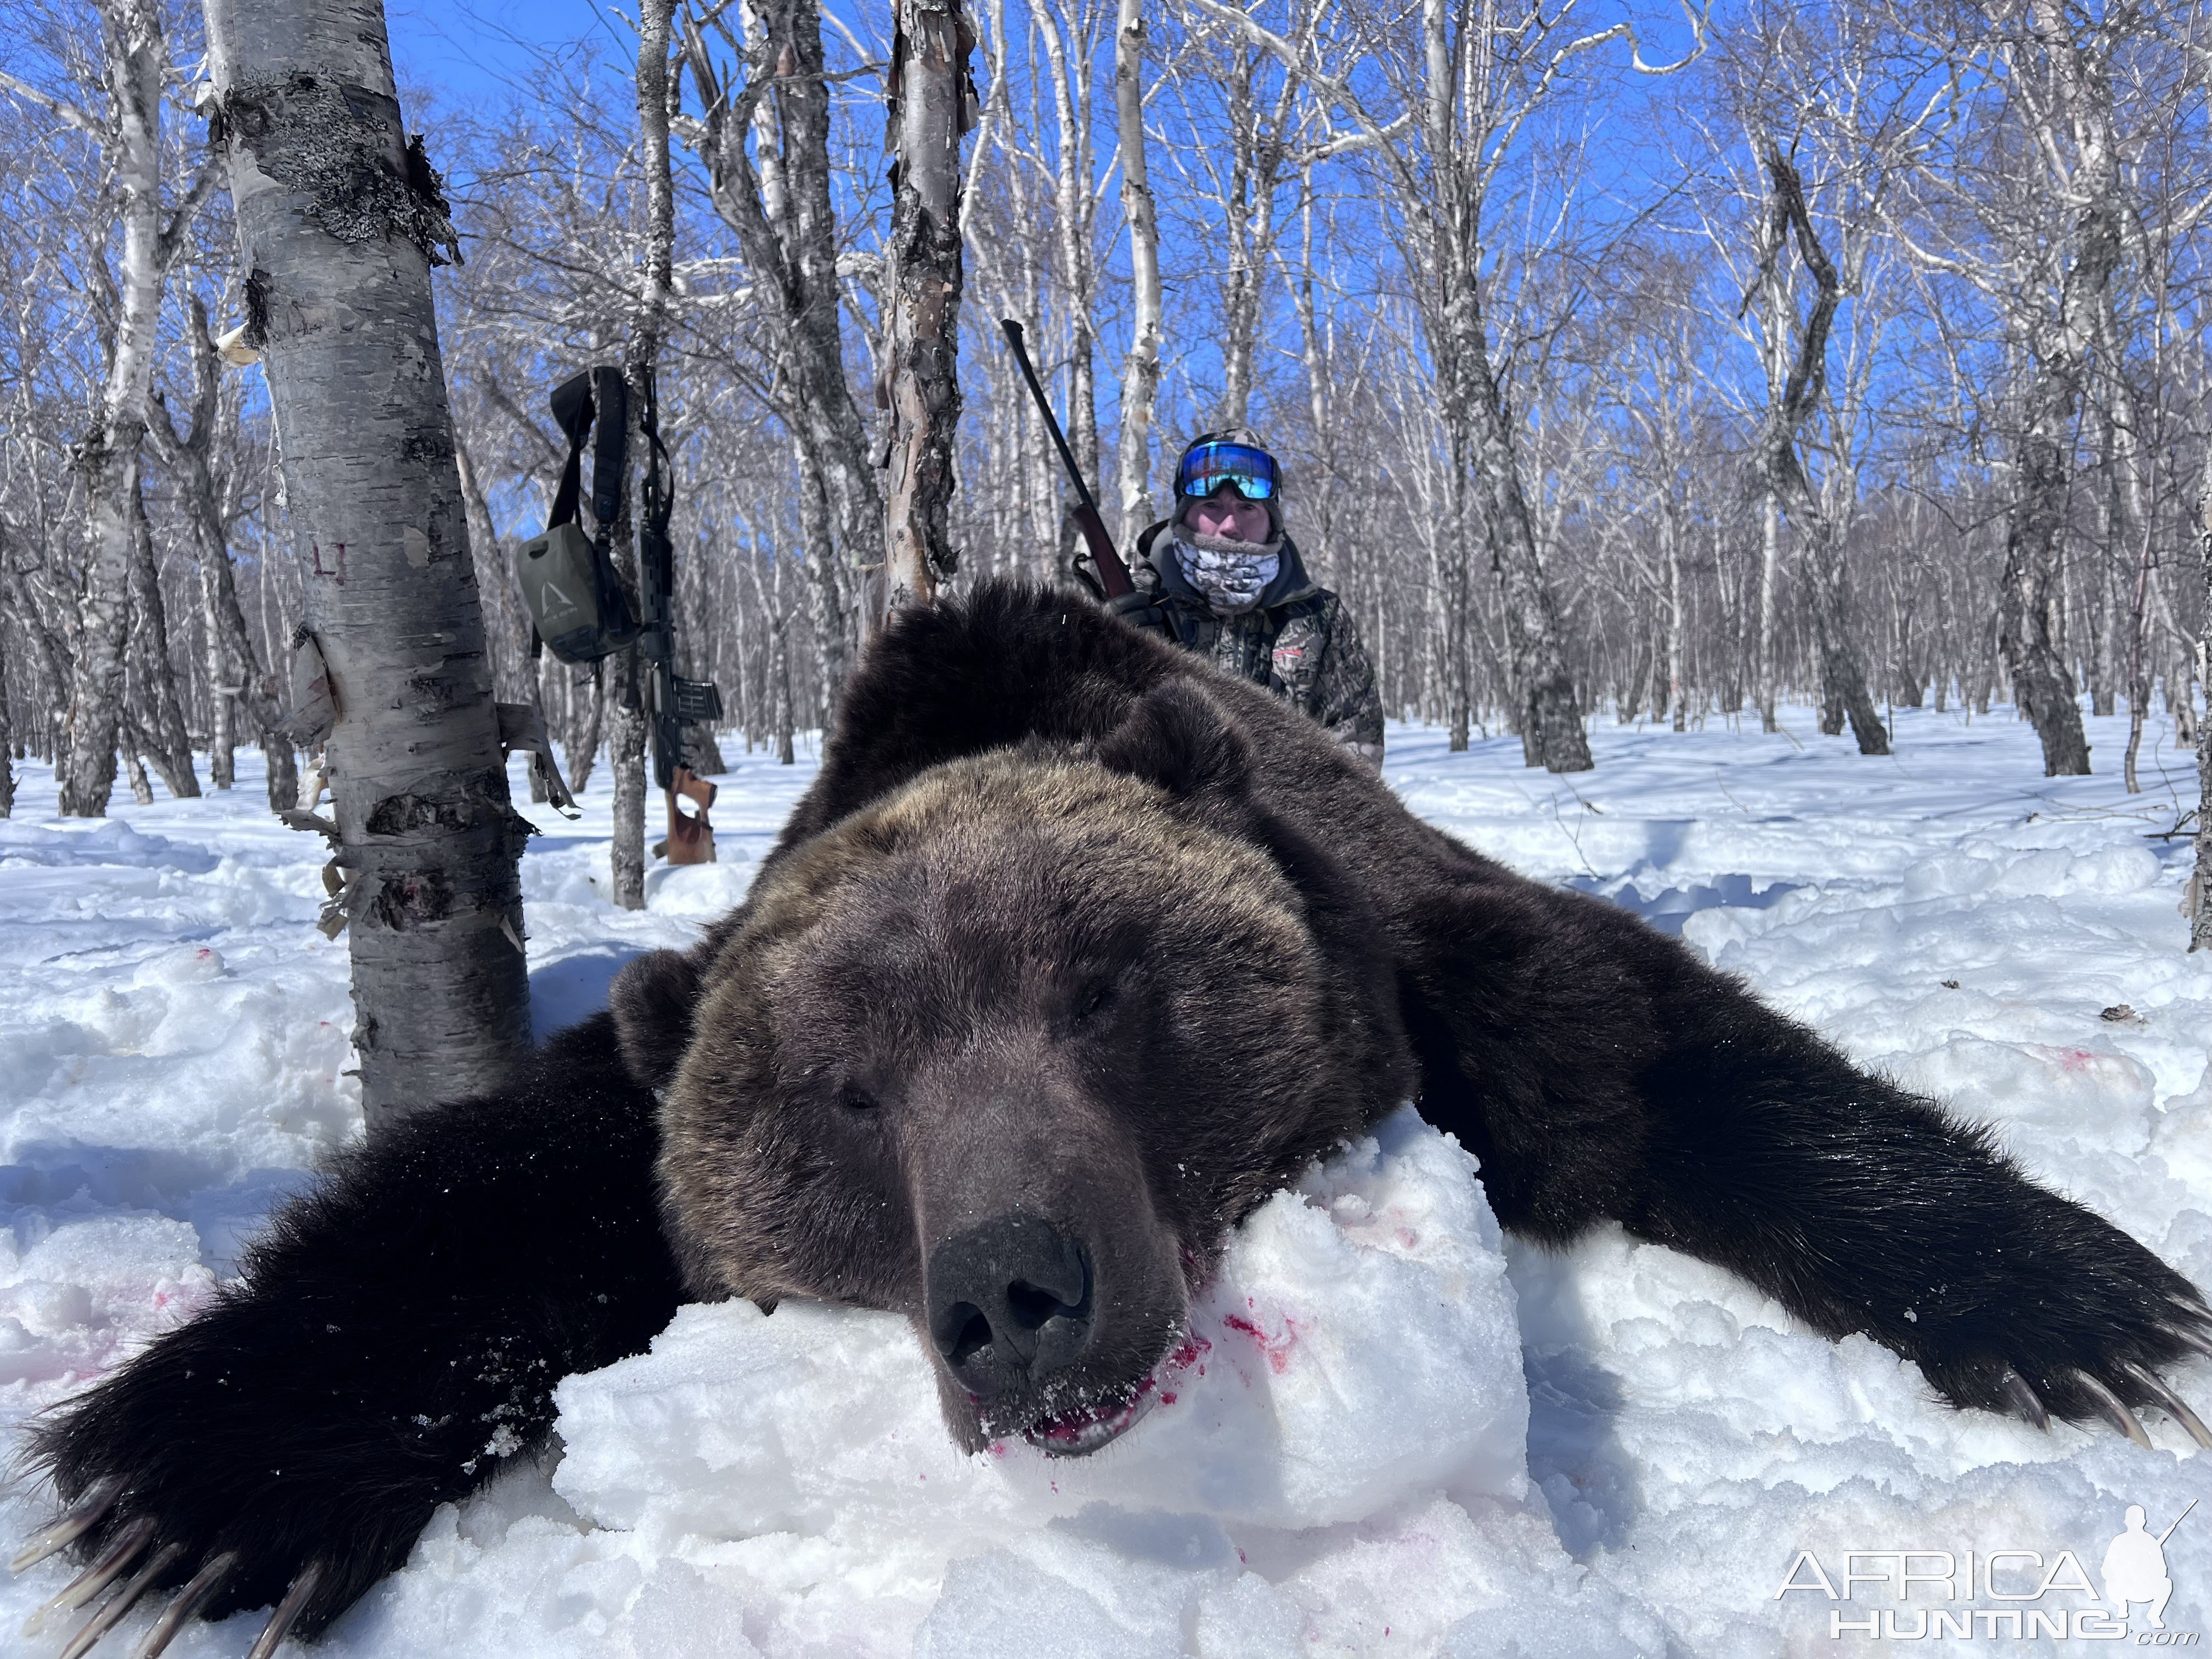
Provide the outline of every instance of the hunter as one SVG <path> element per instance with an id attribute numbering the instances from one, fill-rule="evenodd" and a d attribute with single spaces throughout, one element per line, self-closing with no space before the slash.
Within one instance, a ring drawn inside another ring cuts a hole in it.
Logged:
<path id="1" fill-rule="evenodd" d="M 1155 629 L 1231 674 L 1265 686 L 1327 728 L 1340 742 L 1379 769 L 1383 757 L 1384 726 L 1375 674 L 1351 613 L 1336 594 L 1311 580 L 1283 523 L 1279 468 L 1273 457 L 1249 430 L 1236 428 L 1203 434 L 1185 447 L 1176 469 L 1175 514 L 1141 533 L 1130 573 L 1136 590 L 1109 606 L 1136 626 Z"/>

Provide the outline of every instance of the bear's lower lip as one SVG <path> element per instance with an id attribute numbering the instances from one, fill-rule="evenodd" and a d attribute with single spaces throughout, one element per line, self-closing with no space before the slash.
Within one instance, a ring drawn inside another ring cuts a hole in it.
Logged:
<path id="1" fill-rule="evenodd" d="M 1083 1456 L 1096 1452 L 1124 1433 L 1146 1414 L 1155 1400 L 1154 1390 L 1142 1387 L 1125 1401 L 1110 1407 L 1088 1407 L 1042 1419 L 1024 1431 L 1024 1438 L 1050 1456 Z"/>

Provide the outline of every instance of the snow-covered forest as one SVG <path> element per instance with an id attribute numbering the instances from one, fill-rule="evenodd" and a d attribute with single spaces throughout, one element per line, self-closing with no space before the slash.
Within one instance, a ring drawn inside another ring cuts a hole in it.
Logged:
<path id="1" fill-rule="evenodd" d="M 1516 630 L 1553 629 L 1586 715 L 1689 724 L 1812 694 L 1825 714 L 2009 700 L 2006 634 L 2104 713 L 2171 709 L 2185 741 L 2202 603 L 2194 517 L 2205 464 L 2206 9 L 2199 5 L 1887 4 L 1510 9 L 1019 2 L 975 9 L 954 576 L 1065 570 L 1068 494 L 994 321 L 1024 320 L 1081 462 L 1123 543 L 1166 507 L 1165 470 L 1191 432 L 1250 422 L 1285 458 L 1291 527 L 1313 568 L 1353 606 L 1392 709 L 1469 732 L 1516 729 Z M 226 775 L 301 605 L 289 567 L 259 371 L 217 370 L 198 343 L 246 321 L 228 214 L 192 97 L 204 48 L 198 7 L 8 0 L 0 366 L 8 401 L 0 502 L 9 741 L 51 756 L 83 672 L 84 617 L 130 613 L 123 764 L 180 793 Z M 674 257 L 663 377 L 678 459 L 682 633 L 755 742 L 819 723 L 860 634 L 854 565 L 872 561 L 881 255 L 889 222 L 881 90 L 887 8 L 680 10 L 673 49 Z M 593 686 L 526 654 L 527 621 L 504 571 L 515 538 L 542 526 L 562 453 L 544 393 L 578 366 L 621 354 L 647 285 L 634 67 L 617 10 L 564 38 L 501 42 L 496 80 L 402 89 L 452 203 L 462 260 L 439 275 L 441 335 L 503 697 L 541 702 L 583 781 L 605 725 Z M 138 575 L 88 582 L 98 469 L 142 428 Z M 827 118 L 769 96 L 742 123 L 716 115 L 769 36 L 820 39 Z M 827 343 L 789 325 L 785 296 L 799 282 L 836 283 L 841 328 Z M 143 118 L 118 125 L 111 88 L 127 40 Z M 1837 289 L 1806 386 L 1819 264 Z M 1775 156 L 1802 182 L 1802 229 L 1794 231 Z M 840 403 L 820 418 L 794 416 L 794 387 Z M 1430 15 L 1455 43 L 1439 60 L 1423 46 Z"/>

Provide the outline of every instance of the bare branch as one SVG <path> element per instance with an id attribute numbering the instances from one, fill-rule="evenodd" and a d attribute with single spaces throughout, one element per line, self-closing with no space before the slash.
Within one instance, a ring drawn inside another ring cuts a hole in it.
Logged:
<path id="1" fill-rule="evenodd" d="M 0 89 L 40 106 L 70 125 L 97 138 L 103 135 L 103 125 L 76 105 L 39 88 L 3 70 L 0 70 Z"/>

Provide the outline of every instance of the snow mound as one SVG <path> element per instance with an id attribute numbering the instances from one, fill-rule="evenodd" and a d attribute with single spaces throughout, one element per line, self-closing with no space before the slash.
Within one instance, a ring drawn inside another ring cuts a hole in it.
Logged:
<path id="1" fill-rule="evenodd" d="M 770 1316 L 745 1303 L 685 1308 L 648 1353 L 562 1383 L 556 1394 L 565 1454 L 552 1484 L 582 1518 L 672 1549 L 787 1533 L 814 1541 L 848 1583 L 864 1563 L 904 1557 L 895 1598 L 935 1597 L 950 1566 L 1068 1522 L 1066 1569 L 1089 1554 L 1209 1577 L 1236 1559 L 1224 1528 L 1303 1528 L 1355 1521 L 1445 1487 L 1518 1500 L 1526 1491 L 1526 1401 L 1514 1307 L 1496 1225 L 1468 1156 L 1407 1110 L 1261 1210 L 1235 1236 L 1220 1274 L 1195 1306 L 1187 1337 L 1157 1372 L 1154 1408 L 1120 1441 L 1086 1460 L 1051 1459 L 1018 1440 L 963 1457 L 942 1425 L 933 1374 L 912 1326 L 901 1316 L 787 1303 Z M 946 1594 L 983 1569 L 967 1562 Z"/>
<path id="2" fill-rule="evenodd" d="M 942 1425 L 933 1373 L 912 1326 L 901 1316 L 788 1303 L 768 1316 L 745 1302 L 686 1307 L 647 1353 L 559 1385 L 559 1457 L 550 1486 L 526 1474 L 434 1522 L 408 1566 L 334 1633 L 340 1651 L 465 1644 L 471 1652 L 864 1653 L 934 1655 L 1261 1655 L 1407 1639 L 1407 1651 L 1459 1650 L 1461 1622 L 1483 1613 L 1481 1652 L 1510 1651 L 1516 1617 L 1533 1655 L 1565 1618 L 1587 1653 L 1648 1651 L 1660 1642 L 1656 1621 L 1583 1584 L 1544 1515 L 1528 1507 L 1527 1408 L 1513 1290 L 1474 1158 L 1406 1109 L 1262 1207 L 1238 1231 L 1182 1343 L 1155 1373 L 1156 1406 L 1123 1439 L 1087 1460 L 1051 1460 L 1018 1441 L 963 1456 Z M 1510 1612 L 1534 1581 L 1565 1613 Z"/>

